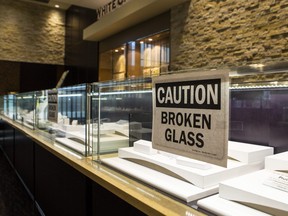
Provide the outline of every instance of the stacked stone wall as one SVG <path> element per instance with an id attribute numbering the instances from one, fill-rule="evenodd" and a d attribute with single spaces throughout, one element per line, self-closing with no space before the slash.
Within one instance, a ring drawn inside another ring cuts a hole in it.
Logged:
<path id="1" fill-rule="evenodd" d="M 191 0 L 172 9 L 171 12 L 171 69 L 198 68 L 215 68 L 241 66 L 242 65 L 288 61 L 288 1 L 282 0 L 251 0 L 247 1 L 243 0 Z"/>
<path id="2" fill-rule="evenodd" d="M 23 1 L 15 0 L 0 0 L 0 60 L 4 60 L 20 62 L 42 63 L 64 65 L 65 36 L 65 11 Z"/>

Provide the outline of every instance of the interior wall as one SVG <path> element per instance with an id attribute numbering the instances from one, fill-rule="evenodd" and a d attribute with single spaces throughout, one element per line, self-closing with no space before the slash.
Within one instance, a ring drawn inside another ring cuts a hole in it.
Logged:
<path id="1" fill-rule="evenodd" d="M 19 92 L 36 90 L 48 88 L 54 88 L 59 78 L 64 71 L 65 20 L 65 12 L 62 10 L 32 3 L 25 1 L 0 0 L 0 27 L 1 31 L 0 38 L 0 94 L 6 94 L 10 92 Z"/>
<path id="2" fill-rule="evenodd" d="M 31 91 L 48 89 L 55 88 L 59 79 L 60 79 L 59 75 L 63 73 L 64 69 L 64 66 L 54 65 L 45 64 L 27 63 L 21 63 L 20 66 L 20 92 L 27 92 Z"/>
<path id="3" fill-rule="evenodd" d="M 277 62 L 287 60 L 288 54 L 288 15 L 287 11 L 288 7 L 287 1 L 275 0 L 265 0 L 261 1 L 257 0 L 246 1 L 230 0 L 191 0 L 172 9 L 171 14 L 171 62 L 173 70 L 188 68 L 197 68 L 210 67 L 217 68 L 227 66 L 229 67 L 257 63 Z"/>
<path id="4" fill-rule="evenodd" d="M 47 64 L 64 65 L 65 14 L 64 11 L 59 9 L 47 7 L 45 6 L 22 1 L 0 0 L 0 27 L 1 31 L 0 38 L 0 60 L 20 62 L 41 63 Z"/>
<path id="5" fill-rule="evenodd" d="M 65 61 L 66 69 L 70 71 L 63 85 L 72 85 L 82 83 L 89 83 L 98 81 L 98 42 L 84 41 L 83 38 L 83 30 L 92 23 L 96 21 L 96 11 L 94 10 L 76 6 L 71 6 L 66 12 L 66 23 L 65 52 Z"/>
<path id="6" fill-rule="evenodd" d="M 9 93 L 12 92 L 18 92 L 20 89 L 20 64 L 19 62 L 15 62 L 3 61 L 0 60 L 0 95 L 4 95 Z"/>

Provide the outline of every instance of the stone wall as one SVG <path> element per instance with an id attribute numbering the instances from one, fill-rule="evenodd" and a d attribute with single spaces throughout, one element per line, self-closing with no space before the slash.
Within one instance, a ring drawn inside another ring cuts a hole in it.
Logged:
<path id="1" fill-rule="evenodd" d="M 249 64 L 278 62 L 288 60 L 288 1 L 278 0 L 252 0 L 248 1 L 240 0 L 191 0 L 172 9 L 171 14 L 171 70 L 190 68 L 215 68 L 240 66 Z"/>
<path id="2" fill-rule="evenodd" d="M 0 27 L 1 31 L 0 36 L 0 60 L 4 60 L 20 62 L 42 63 L 64 65 L 65 25 L 65 11 L 31 3 L 17 0 L 0 0 Z"/>

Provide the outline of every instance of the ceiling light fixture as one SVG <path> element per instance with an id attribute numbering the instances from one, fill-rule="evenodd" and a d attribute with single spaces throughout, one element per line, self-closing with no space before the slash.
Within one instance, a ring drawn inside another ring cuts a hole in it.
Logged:
<path id="1" fill-rule="evenodd" d="M 55 6 L 55 8 L 59 8 L 60 7 L 57 3 Z"/>

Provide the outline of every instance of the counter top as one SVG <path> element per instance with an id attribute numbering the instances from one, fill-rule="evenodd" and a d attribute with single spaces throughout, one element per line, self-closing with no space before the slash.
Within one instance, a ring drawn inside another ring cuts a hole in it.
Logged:
<path id="1" fill-rule="evenodd" d="M 203 214 L 185 204 L 158 191 L 154 188 L 145 185 L 104 165 L 99 162 L 95 161 L 90 157 L 85 157 L 72 154 L 66 151 L 61 146 L 55 145 L 53 141 L 43 136 L 41 136 L 37 130 L 32 130 L 19 124 L 4 116 L 0 116 L 0 118 L 16 129 L 20 131 L 36 143 L 72 167 L 103 187 L 133 206 L 148 215 L 171 215 L 199 216 Z"/>

